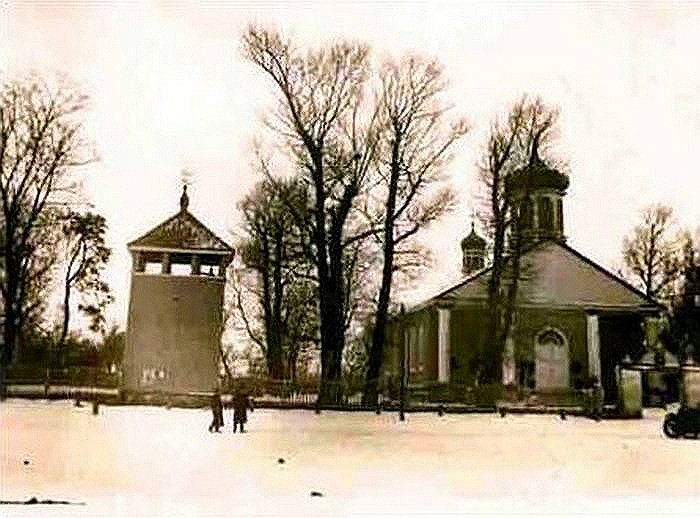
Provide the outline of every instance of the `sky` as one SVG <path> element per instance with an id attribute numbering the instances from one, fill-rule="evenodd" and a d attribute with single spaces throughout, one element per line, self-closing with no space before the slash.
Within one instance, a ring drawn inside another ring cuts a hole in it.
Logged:
<path id="1" fill-rule="evenodd" d="M 564 204 L 567 243 L 604 266 L 615 269 L 621 264 L 621 241 L 640 219 L 640 211 L 652 202 L 671 205 L 679 225 L 694 230 L 700 226 L 700 172 L 697 162 L 700 134 L 700 3 L 665 3 L 427 2 L 26 2 L 0 0 L 0 76 L 19 77 L 33 71 L 49 77 L 65 74 L 92 98 L 85 119 L 85 136 L 95 145 L 100 159 L 89 167 L 84 182 L 85 194 L 109 221 L 108 241 L 114 252 L 106 273 L 116 298 L 107 315 L 110 323 L 125 326 L 131 264 L 125 245 L 177 211 L 183 169 L 191 170 L 190 211 L 230 243 L 240 221 L 236 205 L 257 179 L 251 166 L 253 139 L 266 134 L 261 117 L 273 103 L 273 87 L 240 53 L 240 36 L 249 23 L 260 23 L 281 29 L 303 47 L 315 47 L 343 38 L 367 42 L 378 59 L 411 52 L 437 57 L 444 66 L 455 114 L 465 115 L 474 129 L 457 147 L 448 173 L 459 194 L 459 209 L 428 229 L 423 238 L 437 257 L 432 269 L 406 298 L 413 301 L 432 294 L 460 274 L 459 240 L 468 233 L 478 187 L 476 167 L 490 122 L 523 94 L 539 95 L 546 103 L 561 109 L 558 151 L 568 162 L 572 181 Z"/>

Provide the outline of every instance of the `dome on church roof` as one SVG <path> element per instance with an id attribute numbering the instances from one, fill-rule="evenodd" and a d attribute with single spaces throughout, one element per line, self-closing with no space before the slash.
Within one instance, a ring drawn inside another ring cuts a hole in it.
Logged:
<path id="1" fill-rule="evenodd" d="M 461 245 L 462 249 L 474 249 L 483 250 L 486 246 L 486 240 L 484 239 L 476 233 L 474 228 L 474 224 L 472 223 L 471 231 L 469 235 L 462 240 Z"/>
<path id="2" fill-rule="evenodd" d="M 545 188 L 554 189 L 560 191 L 565 191 L 569 185 L 569 179 L 567 175 L 555 169 L 550 167 L 538 157 L 536 157 L 532 164 L 516 171 L 507 179 L 506 184 L 508 192 L 522 189 L 529 184 L 530 191 Z"/>

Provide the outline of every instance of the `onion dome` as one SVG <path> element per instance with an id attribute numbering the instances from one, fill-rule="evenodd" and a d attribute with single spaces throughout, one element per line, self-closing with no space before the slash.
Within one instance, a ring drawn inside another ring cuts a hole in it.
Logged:
<path id="1" fill-rule="evenodd" d="M 461 248 L 464 250 L 470 249 L 471 250 L 481 250 L 485 249 L 486 245 L 486 240 L 479 236 L 475 231 L 474 223 L 472 222 L 470 234 L 464 238 L 461 242 Z"/>
<path id="2" fill-rule="evenodd" d="M 563 193 L 569 186 L 569 176 L 549 166 L 536 155 L 533 162 L 527 166 L 512 173 L 508 178 L 506 182 L 506 187 L 508 192 L 522 191 L 527 190 L 531 192 L 543 189 L 554 190 Z"/>

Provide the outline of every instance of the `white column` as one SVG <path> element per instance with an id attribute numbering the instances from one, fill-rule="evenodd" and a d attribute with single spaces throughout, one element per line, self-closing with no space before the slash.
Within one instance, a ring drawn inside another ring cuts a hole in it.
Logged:
<path id="1" fill-rule="evenodd" d="M 196 254 L 192 254 L 191 261 L 191 275 L 200 275 L 201 273 L 201 262 L 199 256 Z"/>
<path id="2" fill-rule="evenodd" d="M 163 274 L 170 274 L 171 272 L 171 261 L 170 254 L 166 252 L 165 251 L 162 255 L 161 270 Z"/>
<path id="3" fill-rule="evenodd" d="M 530 198 L 530 202 L 532 205 L 532 213 L 533 211 L 532 220 L 532 229 L 535 230 L 539 229 L 539 208 L 538 197 L 532 196 Z"/>
<path id="4" fill-rule="evenodd" d="M 438 381 L 442 383 L 447 383 L 450 379 L 450 310 L 447 308 L 438 308 Z"/>
<path id="5" fill-rule="evenodd" d="M 506 340 L 502 368 L 502 380 L 504 385 L 513 384 L 515 383 L 515 366 L 514 343 L 513 336 L 508 336 Z"/>
<path id="6" fill-rule="evenodd" d="M 425 359 L 426 342 L 425 337 L 425 324 L 421 321 L 418 327 L 417 350 L 417 367 L 416 365 L 418 376 L 423 380 L 423 376 Z"/>
<path id="7" fill-rule="evenodd" d="M 596 376 L 600 381 L 601 377 L 600 345 L 599 324 L 598 315 L 592 314 L 587 314 L 587 341 L 588 363 L 589 366 L 588 371 L 590 376 Z"/>

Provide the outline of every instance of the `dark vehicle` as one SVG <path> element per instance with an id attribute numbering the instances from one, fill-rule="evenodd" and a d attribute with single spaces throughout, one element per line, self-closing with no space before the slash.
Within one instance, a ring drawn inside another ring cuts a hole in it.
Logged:
<path id="1" fill-rule="evenodd" d="M 665 417 L 663 425 L 663 433 L 670 438 L 676 438 L 692 436 L 697 439 L 700 434 L 700 369 L 693 367 L 692 368 L 684 367 L 682 370 L 682 386 L 680 406 L 679 411 L 668 413 Z"/>
<path id="2" fill-rule="evenodd" d="M 694 408 L 685 408 L 681 407 L 676 413 L 671 412 L 667 414 L 664 420 L 663 427 L 664 434 L 670 438 L 676 438 L 690 436 L 698 438 L 700 431 L 700 409 Z"/>

